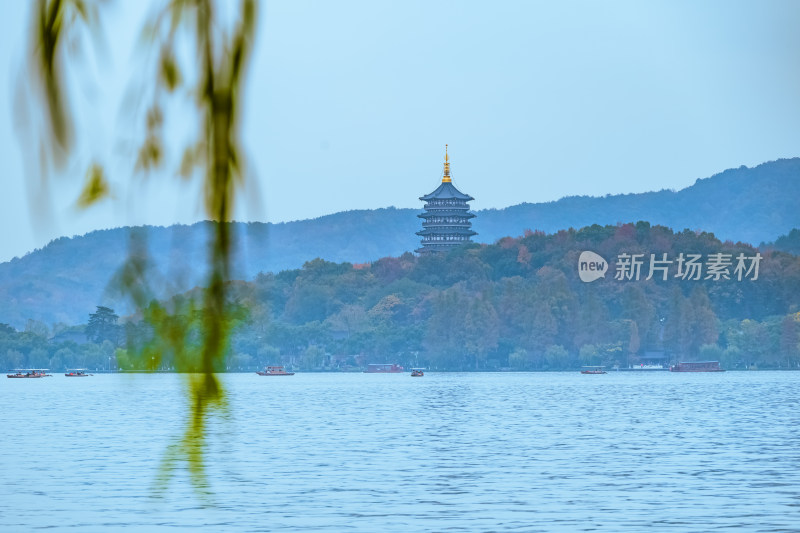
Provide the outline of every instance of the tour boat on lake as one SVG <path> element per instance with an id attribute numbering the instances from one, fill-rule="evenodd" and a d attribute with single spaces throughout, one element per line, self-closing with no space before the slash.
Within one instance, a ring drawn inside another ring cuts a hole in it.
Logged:
<path id="1" fill-rule="evenodd" d="M 412 368 L 411 375 L 411 377 L 420 377 L 424 376 L 424 368 Z"/>
<path id="2" fill-rule="evenodd" d="M 603 371 L 604 366 L 584 366 L 582 370 L 581 369 L 581 374 L 605 374 L 607 373 L 604 369 Z"/>
<path id="3" fill-rule="evenodd" d="M 74 369 L 64 374 L 67 377 L 87 377 L 92 376 L 92 374 L 88 374 L 86 373 L 86 369 Z"/>
<path id="4" fill-rule="evenodd" d="M 363 372 L 368 373 L 400 373 L 404 372 L 404 368 L 402 366 L 395 364 L 368 364 L 367 369 Z"/>
<path id="5" fill-rule="evenodd" d="M 718 361 L 700 361 L 698 362 L 680 362 L 677 364 L 670 367 L 670 372 L 723 372 L 724 370 L 720 366 Z"/>
<path id="6" fill-rule="evenodd" d="M 46 373 L 48 369 L 15 369 L 15 374 L 7 374 L 7 378 L 33 378 L 52 377 L 52 375 Z"/>
<path id="7" fill-rule="evenodd" d="M 257 371 L 256 374 L 263 376 L 289 376 L 294 375 L 294 372 L 286 372 L 284 366 L 267 366 L 265 371 Z"/>

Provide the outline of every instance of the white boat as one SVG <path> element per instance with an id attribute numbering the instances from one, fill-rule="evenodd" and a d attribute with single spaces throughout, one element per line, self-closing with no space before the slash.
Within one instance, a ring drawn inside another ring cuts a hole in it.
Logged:
<path id="1" fill-rule="evenodd" d="M 265 370 L 255 372 L 259 375 L 264 376 L 289 376 L 294 375 L 294 372 L 286 372 L 284 366 L 267 366 Z"/>

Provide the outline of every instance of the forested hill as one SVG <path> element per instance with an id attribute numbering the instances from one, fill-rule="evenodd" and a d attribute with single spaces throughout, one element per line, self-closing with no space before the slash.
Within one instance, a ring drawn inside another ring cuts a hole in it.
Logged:
<path id="1" fill-rule="evenodd" d="M 727 170 L 680 191 L 664 191 L 601 197 L 570 197 L 551 203 L 517 205 L 507 208 L 478 211 L 474 224 L 478 242 L 491 243 L 505 236 L 519 236 L 527 229 L 554 232 L 564 228 L 645 220 L 680 230 L 687 228 L 715 233 L 719 239 L 754 243 L 775 241 L 795 228 L 800 227 L 800 158 L 768 162 L 756 167 Z M 124 313 L 128 309 L 105 289 L 126 258 L 131 231 L 129 227 L 94 232 L 78 237 L 59 239 L 28 255 L 0 265 L 0 321 L 21 329 L 29 319 L 70 324 L 83 322 L 97 304 L 107 304 Z M 419 239 L 414 233 L 421 228 L 418 209 L 385 209 L 341 212 L 315 219 L 276 224 L 234 223 L 237 247 L 234 277 L 251 280 L 258 272 L 273 272 L 301 267 L 305 262 L 318 257 L 335 262 L 362 263 L 400 254 L 418 247 Z M 178 283 L 162 286 L 163 294 L 187 290 L 202 282 L 209 222 L 189 226 L 153 227 L 143 228 L 155 269 Z"/>
<path id="2" fill-rule="evenodd" d="M 465 244 L 446 254 L 419 256 L 409 253 L 358 265 L 313 259 L 299 269 L 257 275 L 253 281 L 229 281 L 230 323 L 234 331 L 225 365 L 228 370 L 250 371 L 279 363 L 303 370 L 361 370 L 369 363 L 396 363 L 442 370 L 563 370 L 585 365 L 621 366 L 694 360 L 719 360 L 725 368 L 800 368 L 800 257 L 780 251 L 760 251 L 741 243 L 722 242 L 708 233 L 678 232 L 641 222 L 563 230 L 555 233 L 527 232 L 524 237 L 502 239 L 493 245 Z M 75 336 L 62 334 L 48 342 L 50 331 L 40 325 L 22 334 L 0 325 L 0 365 L 9 368 L 44 367 L 60 370 L 65 367 L 98 368 L 113 364 L 128 371 L 154 364 L 153 347 L 165 341 L 153 338 L 154 330 L 177 332 L 176 325 L 204 324 L 204 311 L 194 304 L 203 301 L 203 289 L 193 290 L 151 307 L 145 315 L 171 327 L 157 328 L 138 314 L 118 325 L 93 317 L 89 343 L 77 345 Z M 159 350 L 158 367 L 175 368 L 174 350 Z M 199 336 L 185 332 L 174 337 L 196 349 Z M 107 318 L 113 316 L 112 310 L 97 309 Z"/>
<path id="3" fill-rule="evenodd" d="M 753 168 L 742 167 L 725 171 L 709 178 L 699 179 L 690 187 L 677 191 L 664 190 L 656 192 L 607 196 L 599 198 L 585 196 L 564 198 L 555 202 L 538 204 L 522 204 L 501 210 L 488 210 L 480 212 L 476 227 L 480 235 L 488 236 L 487 243 L 506 235 L 519 235 L 511 231 L 518 226 L 550 232 L 571 227 L 578 228 L 590 225 L 645 220 L 679 230 L 686 228 L 714 233 L 720 239 L 756 244 L 773 240 L 800 226 L 800 157 L 765 163 Z"/>
<path id="4" fill-rule="evenodd" d="M 250 318 L 234 338 L 233 351 L 245 367 L 266 353 L 316 369 L 321 354 L 327 353 L 356 365 L 379 361 L 452 370 L 512 368 L 523 369 L 563 369 L 586 365 L 626 366 L 647 361 L 639 358 L 655 351 L 672 360 L 720 360 L 730 369 L 753 365 L 768 368 L 800 368 L 800 257 L 777 251 L 759 252 L 748 245 L 721 242 L 709 233 L 679 232 L 641 222 L 635 224 L 592 226 L 577 230 L 562 230 L 554 234 L 527 231 L 524 237 L 502 239 L 495 245 L 464 245 L 449 253 L 417 257 L 410 253 L 358 266 L 314 260 L 301 269 L 261 275 L 252 282 L 231 283 L 232 299 L 249 310 Z M 608 265 L 604 276 L 581 276 L 585 250 Z M 689 257 L 695 257 L 696 268 L 687 266 Z M 178 308 L 186 296 L 173 300 Z"/>

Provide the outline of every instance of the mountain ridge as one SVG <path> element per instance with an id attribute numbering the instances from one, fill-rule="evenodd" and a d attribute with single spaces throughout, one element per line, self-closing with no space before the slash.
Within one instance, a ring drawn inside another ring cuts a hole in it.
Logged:
<path id="1" fill-rule="evenodd" d="M 713 233 L 722 240 L 756 243 L 773 241 L 800 226 L 800 157 L 764 163 L 753 168 L 741 167 L 696 180 L 694 184 L 678 191 L 666 190 L 595 197 L 572 196 L 545 203 L 521 203 L 507 208 L 478 210 L 473 227 L 478 233 L 477 242 L 492 243 L 506 236 L 517 237 L 529 229 L 553 233 L 561 229 L 631 222 L 642 220 L 680 230 L 688 229 Z M 157 293 L 164 296 L 202 285 L 210 221 L 187 225 L 127 227 L 99 230 L 76 237 L 60 237 L 42 248 L 0 264 L 0 298 L 7 304 L 0 309 L 0 322 L 23 328 L 28 318 L 50 323 L 82 323 L 96 305 L 109 305 L 124 313 L 129 309 L 109 290 L 109 282 L 125 261 L 131 234 L 146 234 L 148 252 L 163 280 L 180 280 L 157 285 Z M 417 209 L 395 207 L 345 211 L 310 219 L 282 223 L 234 222 L 233 279 L 251 279 L 259 272 L 288 270 L 318 257 L 335 262 L 364 263 L 414 250 L 420 241 L 415 234 L 421 227 Z"/>

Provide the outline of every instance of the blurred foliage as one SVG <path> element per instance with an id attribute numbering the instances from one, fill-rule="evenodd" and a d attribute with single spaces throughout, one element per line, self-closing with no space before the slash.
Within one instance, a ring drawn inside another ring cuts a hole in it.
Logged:
<path id="1" fill-rule="evenodd" d="M 200 296 L 183 307 L 170 310 L 153 302 L 156 284 L 165 282 L 151 266 L 143 234 L 132 236 L 128 259 L 115 277 L 116 288 L 131 297 L 151 333 L 148 342 L 128 345 L 119 355 L 130 365 L 155 370 L 168 356 L 179 371 L 199 372 L 202 377 L 188 378 L 187 391 L 191 399 L 191 415 L 183 440 L 169 452 L 163 468 L 167 480 L 178 460 L 186 461 L 195 487 L 205 486 L 203 456 L 206 417 L 216 410 L 224 409 L 224 395 L 214 373 L 224 368 L 231 328 L 236 317 L 227 302 L 226 282 L 230 276 L 231 237 L 228 224 L 233 212 L 235 192 L 243 183 L 243 158 L 239 141 L 240 113 L 245 68 L 254 37 L 256 16 L 254 0 L 241 0 L 231 25 L 222 13 L 229 3 L 210 0 L 169 0 L 156 12 L 145 27 L 146 44 L 159 50 L 151 76 L 153 99 L 144 115 L 145 134 L 135 161 L 131 161 L 131 173 L 156 171 L 166 161 L 165 153 L 172 149 L 164 139 L 164 95 L 188 84 L 186 94 L 195 99 L 200 135 L 190 147 L 176 147 L 185 154 L 179 172 L 185 177 L 199 176 L 202 181 L 202 202 L 207 218 L 217 222 L 207 253 L 208 279 Z M 34 33 L 31 53 L 36 59 L 29 78 L 39 89 L 49 114 L 39 137 L 43 162 L 39 170 L 43 177 L 49 168 L 61 169 L 71 153 L 77 133 L 64 75 L 71 56 L 64 43 L 75 37 L 76 32 L 86 29 L 99 32 L 102 25 L 100 3 L 80 0 L 39 0 L 32 10 Z M 100 165 L 92 161 L 76 205 L 85 209 L 110 195 L 110 186 Z M 97 332 L 104 308 L 98 308 L 86 332 L 96 341 L 102 335 Z M 180 61 L 174 52 L 181 43 L 190 43 L 194 51 Z M 185 73 L 197 73 L 191 80 Z"/>
<path id="2" fill-rule="evenodd" d="M 77 33 L 99 27 L 99 2 L 79 0 L 37 0 L 32 12 L 33 41 L 31 46 L 36 65 L 31 71 L 32 82 L 39 90 L 49 115 L 49 120 L 44 123 L 43 153 L 49 155 L 59 166 L 63 164 L 73 144 L 74 128 L 72 113 L 64 77 L 67 41 Z"/>
<path id="3" fill-rule="evenodd" d="M 77 201 L 77 206 L 84 209 L 89 207 L 93 204 L 103 199 L 109 195 L 109 186 L 101 166 L 97 164 L 93 164 L 88 171 L 84 187 Z"/>

